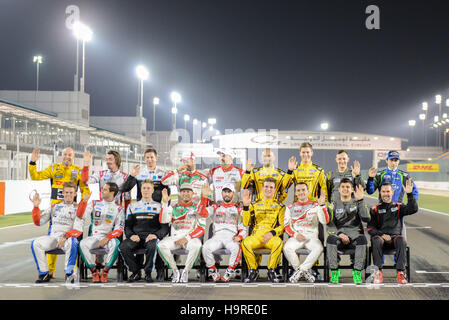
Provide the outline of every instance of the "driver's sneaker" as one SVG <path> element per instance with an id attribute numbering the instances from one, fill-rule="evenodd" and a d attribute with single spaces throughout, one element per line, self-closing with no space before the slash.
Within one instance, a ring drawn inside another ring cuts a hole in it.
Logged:
<path id="1" fill-rule="evenodd" d="M 298 270 L 295 270 L 291 276 L 290 275 L 289 282 L 293 283 L 297 283 L 303 276 L 303 274 L 301 270 L 300 269 L 296 269 Z"/>
<path id="2" fill-rule="evenodd" d="M 227 271 L 226 269 L 225 273 L 221 279 L 223 282 L 229 282 L 231 278 L 235 275 L 235 270 L 227 268 Z"/>
<path id="3" fill-rule="evenodd" d="M 178 269 L 173 269 L 172 274 L 172 283 L 178 283 L 180 279 L 180 273 Z"/>
<path id="4" fill-rule="evenodd" d="M 335 269 L 337 270 L 331 270 L 330 279 L 330 283 L 334 284 L 338 284 L 339 282 L 340 273 L 340 269 Z"/>
<path id="5" fill-rule="evenodd" d="M 362 271 L 354 269 L 353 271 L 352 269 L 353 280 L 354 284 L 360 284 L 362 283 L 361 272 Z"/>
<path id="6" fill-rule="evenodd" d="M 38 279 L 34 282 L 37 283 L 42 283 L 49 282 L 51 278 L 49 273 L 46 273 L 42 275 L 39 275 Z"/>
<path id="7" fill-rule="evenodd" d="M 306 281 L 310 283 L 314 283 L 316 279 L 314 275 L 309 271 L 305 270 L 306 271 L 302 271 L 302 275 L 305 279 Z"/>
<path id="8" fill-rule="evenodd" d="M 214 282 L 218 282 L 220 279 L 221 278 L 219 273 L 217 269 L 215 268 L 209 268 L 208 271 L 208 277 L 210 277 Z"/>
<path id="9" fill-rule="evenodd" d="M 406 279 L 404 271 L 398 271 L 397 274 L 397 282 L 400 284 L 406 284 L 409 282 Z"/>
<path id="10" fill-rule="evenodd" d="M 179 282 L 182 283 L 188 283 L 189 270 L 185 269 L 182 272 L 181 277 L 180 275 Z"/>
<path id="11" fill-rule="evenodd" d="M 373 282 L 375 284 L 382 284 L 383 282 L 383 275 L 381 270 L 377 270 L 379 271 L 376 271 L 375 278 Z"/>

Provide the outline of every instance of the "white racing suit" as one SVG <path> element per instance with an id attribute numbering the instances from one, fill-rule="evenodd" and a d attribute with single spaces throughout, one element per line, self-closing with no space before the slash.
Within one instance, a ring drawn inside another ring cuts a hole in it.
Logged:
<path id="1" fill-rule="evenodd" d="M 38 238 L 31 242 L 31 249 L 37 268 L 39 275 L 43 275 L 49 272 L 46 255 L 45 252 L 56 249 L 59 240 L 65 235 L 67 239 L 61 249 L 65 252 L 65 267 L 64 271 L 67 275 L 71 275 L 74 271 L 76 263 L 78 250 L 78 242 L 77 238 L 83 233 L 84 218 L 77 218 L 77 203 L 69 204 L 62 202 L 57 204 L 53 204 L 42 213 L 38 207 L 33 207 L 32 215 L 33 221 L 36 226 L 40 226 L 50 221 L 49 234 Z"/>
<path id="2" fill-rule="evenodd" d="M 91 235 L 80 242 L 80 251 L 81 257 L 88 268 L 95 267 L 95 254 L 90 253 L 90 250 L 100 248 L 98 244 L 100 241 L 106 237 L 111 240 L 102 248 L 106 248 L 107 253 L 105 256 L 105 264 L 108 268 L 112 267 L 118 257 L 118 250 L 120 243 L 118 238 L 122 236 L 124 228 L 125 215 L 124 208 L 112 202 L 94 200 L 88 204 L 84 212 L 79 213 L 85 217 L 90 215 L 91 223 Z"/>
<path id="3" fill-rule="evenodd" d="M 324 225 L 329 222 L 329 218 L 326 207 L 318 205 L 309 200 L 306 203 L 296 202 L 286 208 L 284 218 L 284 230 L 290 237 L 286 242 L 283 249 L 286 258 L 295 270 L 309 271 L 318 259 L 323 250 L 323 246 L 318 237 L 318 222 Z M 310 252 L 301 266 L 299 258 L 295 251 L 302 248 L 307 248 Z M 295 238 L 299 233 L 307 239 L 304 241 L 299 241 Z"/>
<path id="4" fill-rule="evenodd" d="M 241 187 L 241 183 L 244 171 L 240 168 L 236 166 L 232 165 L 228 168 L 221 166 L 216 167 L 210 170 L 209 174 L 212 185 L 214 192 L 214 199 L 216 203 L 220 203 L 223 201 L 222 194 L 222 189 L 225 184 L 230 183 L 234 184 L 236 190 L 233 201 L 238 204 L 239 198 L 239 191 Z"/>
<path id="5" fill-rule="evenodd" d="M 186 261 L 184 270 L 190 270 L 199 256 L 202 245 L 200 238 L 205 233 L 206 217 L 200 216 L 198 208 L 192 201 L 188 203 L 181 202 L 173 206 L 169 206 L 166 210 L 165 208 L 160 215 L 160 223 L 171 223 L 171 235 L 166 237 L 158 243 L 157 248 L 161 257 L 168 266 L 173 270 L 177 270 L 177 266 L 171 250 L 179 249 L 183 248 L 189 251 Z M 187 238 L 188 242 L 184 246 L 176 245 L 175 242 L 183 238 Z M 200 206 L 204 206 L 202 199 L 200 202 Z"/>
<path id="6" fill-rule="evenodd" d="M 215 263 L 213 252 L 219 249 L 225 248 L 229 250 L 231 253 L 229 260 L 229 268 L 234 269 L 239 265 L 242 255 L 242 251 L 240 243 L 233 240 L 236 235 L 242 240 L 246 235 L 246 229 L 243 224 L 242 219 L 242 209 L 240 208 L 232 202 L 229 204 L 222 202 L 220 205 L 215 204 L 211 206 L 201 208 L 203 217 L 206 215 L 211 217 L 213 225 L 213 236 L 209 234 L 209 239 L 203 244 L 202 252 L 207 268 L 211 268 Z"/>

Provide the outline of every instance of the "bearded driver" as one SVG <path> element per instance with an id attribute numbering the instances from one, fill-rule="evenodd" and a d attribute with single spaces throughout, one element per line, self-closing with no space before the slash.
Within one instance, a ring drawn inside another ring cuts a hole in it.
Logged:
<path id="1" fill-rule="evenodd" d="M 252 229 L 251 235 L 246 237 L 242 243 L 243 254 L 249 269 L 248 277 L 244 281 L 248 283 L 256 281 L 258 277 L 258 264 L 254 249 L 267 248 L 271 250 L 268 263 L 268 278 L 271 282 L 278 283 L 279 279 L 275 271 L 280 262 L 283 246 L 283 242 L 280 236 L 283 234 L 284 218 L 285 206 L 273 198 L 276 188 L 276 180 L 268 176 L 264 181 L 262 187 L 263 194 L 262 199 L 252 204 L 250 199 L 249 190 L 242 190 L 243 210 L 243 222 L 244 226 L 250 226 L 250 230 Z"/>
<path id="2" fill-rule="evenodd" d="M 76 185 L 75 196 L 75 202 L 76 200 L 76 194 L 78 187 L 83 195 L 90 193 L 88 186 L 82 181 L 81 174 L 81 168 L 73 164 L 75 156 L 74 150 L 71 148 L 67 148 L 62 151 L 62 163 L 54 163 L 42 171 L 37 171 L 36 167 L 36 163 L 39 159 L 40 155 L 40 149 L 34 149 L 31 155 L 30 162 L 28 166 L 31 180 L 43 180 L 50 179 L 51 183 L 51 204 L 56 204 L 64 201 L 63 191 L 63 187 L 66 182 L 72 182 Z M 47 255 L 49 272 L 49 276 L 52 278 L 56 268 L 57 255 Z M 49 230 L 51 230 L 52 221 L 50 218 Z"/>
<path id="3" fill-rule="evenodd" d="M 243 173 L 244 171 L 240 168 L 233 165 L 234 152 L 229 149 L 223 149 L 216 152 L 220 155 L 222 165 L 212 168 L 209 173 L 210 179 L 212 183 L 213 188 L 214 192 L 214 202 L 219 203 L 223 202 L 222 193 L 223 186 L 229 183 L 234 184 L 235 189 L 234 198 L 234 202 L 238 203 L 238 194 L 240 190 Z"/>
<path id="4" fill-rule="evenodd" d="M 271 177 L 275 182 L 275 189 L 273 193 L 273 199 L 279 201 L 280 203 L 284 203 L 288 195 L 288 189 L 287 185 L 289 182 L 289 176 L 286 175 L 284 171 L 278 168 L 274 167 L 275 155 L 270 149 L 266 149 L 262 154 L 262 158 L 263 166 L 255 169 L 251 159 L 248 159 L 246 166 L 246 170 L 242 178 L 242 188 L 245 189 L 253 188 L 254 190 L 255 201 L 263 200 L 263 183 L 266 178 Z"/>
<path id="5" fill-rule="evenodd" d="M 208 183 L 208 178 L 203 174 L 199 172 L 196 168 L 196 159 L 195 155 L 191 152 L 185 152 L 182 156 L 181 160 L 182 164 L 178 169 L 170 172 L 160 181 L 164 185 L 169 186 L 176 185 L 179 191 L 181 185 L 186 184 L 191 185 L 193 193 L 192 200 L 194 204 L 198 204 L 201 199 L 202 185 Z"/>
<path id="6" fill-rule="evenodd" d="M 242 220 L 242 211 L 240 207 L 233 202 L 235 188 L 233 183 L 228 183 L 223 186 L 221 190 L 223 200 L 221 204 L 217 204 L 207 207 L 202 207 L 202 216 L 210 216 L 213 224 L 213 234 L 209 234 L 209 238 L 203 245 L 202 253 L 208 270 L 208 274 L 214 282 L 221 281 L 228 282 L 235 273 L 235 269 L 241 261 L 241 248 L 240 243 L 246 235 L 246 229 L 243 225 Z M 229 265 L 223 277 L 221 277 L 216 267 L 213 252 L 225 248 L 231 252 L 229 260 Z M 203 196 L 207 195 L 209 191 L 206 184 L 203 189 Z"/>
<path id="7" fill-rule="evenodd" d="M 128 178 L 128 174 L 124 173 L 125 172 L 119 170 L 121 165 L 121 156 L 116 150 L 110 150 L 106 152 L 105 159 L 108 170 L 101 170 L 89 176 L 89 166 L 92 158 L 90 152 L 86 151 L 84 154 L 84 166 L 82 170 L 82 179 L 84 183 L 89 184 L 99 184 L 100 200 L 102 200 L 102 192 L 103 188 L 107 182 L 112 182 L 116 183 L 119 188 L 119 191 L 115 197 L 114 201 L 119 206 L 123 205 L 126 211 L 127 207 L 131 201 L 131 195 L 127 192 L 121 192 L 122 187 Z"/>

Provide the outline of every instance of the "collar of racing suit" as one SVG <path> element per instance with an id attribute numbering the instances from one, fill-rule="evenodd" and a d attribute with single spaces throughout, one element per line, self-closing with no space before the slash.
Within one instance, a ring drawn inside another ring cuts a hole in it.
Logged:
<path id="1" fill-rule="evenodd" d="M 314 202 L 309 199 L 305 202 L 302 202 L 298 200 L 296 203 L 299 205 L 303 206 Z"/>
<path id="2" fill-rule="evenodd" d="M 224 172 L 232 171 L 231 170 L 235 167 L 231 164 L 229 168 L 224 168 L 226 167 L 222 166 L 221 167 Z"/>
<path id="3" fill-rule="evenodd" d="M 223 201 L 221 204 L 221 206 L 226 207 L 226 208 L 233 207 L 235 205 L 233 201 L 232 201 L 229 203 L 228 204 Z"/>
<path id="4" fill-rule="evenodd" d="M 194 204 L 192 203 L 194 202 L 190 201 L 187 203 L 185 203 L 181 201 L 180 203 L 179 201 L 179 204 L 185 207 L 191 206 Z"/>

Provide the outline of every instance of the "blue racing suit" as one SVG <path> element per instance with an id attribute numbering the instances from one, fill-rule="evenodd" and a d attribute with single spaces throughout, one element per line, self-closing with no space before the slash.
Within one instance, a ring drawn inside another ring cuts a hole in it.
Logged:
<path id="1" fill-rule="evenodd" d="M 391 183 L 393 187 L 394 192 L 392 200 L 393 202 L 402 203 L 403 198 L 404 194 L 403 186 L 405 186 L 407 180 L 411 178 L 407 172 L 398 169 L 394 170 L 387 168 L 379 172 L 378 172 L 374 178 L 369 177 L 366 184 L 366 190 L 368 194 L 373 194 L 377 190 L 379 190 L 379 202 L 381 202 L 380 193 L 380 187 L 385 183 Z M 412 192 L 417 202 L 419 196 L 418 189 L 414 183 Z"/>

